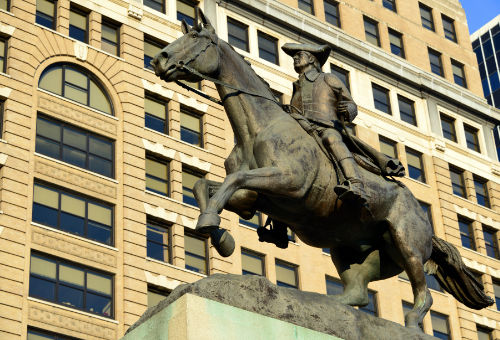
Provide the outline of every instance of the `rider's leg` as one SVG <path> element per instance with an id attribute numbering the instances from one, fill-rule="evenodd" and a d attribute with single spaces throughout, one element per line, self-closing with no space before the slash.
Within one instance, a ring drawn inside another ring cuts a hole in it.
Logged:
<path id="1" fill-rule="evenodd" d="M 366 202 L 366 196 L 358 167 L 351 153 L 343 141 L 340 132 L 334 129 L 325 129 L 322 133 L 321 137 L 324 144 L 340 164 L 345 176 L 348 181 L 348 185 L 340 185 L 335 188 L 335 192 L 340 195 L 339 199 L 351 199 L 358 200 L 362 202 Z"/>

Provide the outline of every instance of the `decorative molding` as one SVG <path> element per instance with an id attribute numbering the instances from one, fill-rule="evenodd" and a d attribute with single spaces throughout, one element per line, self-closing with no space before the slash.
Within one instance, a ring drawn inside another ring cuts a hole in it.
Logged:
<path id="1" fill-rule="evenodd" d="M 87 334 L 95 337 L 107 339 L 116 339 L 116 330 L 112 328 L 101 326 L 91 322 L 58 313 L 56 309 L 47 310 L 38 306 L 30 304 L 28 314 L 30 320 L 37 321 L 45 324 L 49 324 L 55 327 L 62 328 L 75 331 L 83 334 Z"/>
<path id="2" fill-rule="evenodd" d="M 47 110 L 56 115 L 60 115 L 96 129 L 115 136 L 117 135 L 117 128 L 116 124 L 107 122 L 100 118 L 92 115 L 91 111 L 85 112 L 79 110 L 72 106 L 66 105 L 57 101 L 54 101 L 54 97 L 50 98 L 45 94 L 43 92 L 39 92 L 38 104 L 39 108 L 43 110 Z"/>
<path id="3" fill-rule="evenodd" d="M 500 279 L 500 270 L 497 270 L 489 266 L 482 264 L 481 264 L 474 260 L 470 260 L 466 258 L 462 257 L 462 259 L 467 267 L 482 273 L 488 274 L 498 279 Z"/>
<path id="4" fill-rule="evenodd" d="M 481 316 L 474 313 L 472 313 L 474 322 L 477 324 L 479 324 L 487 327 L 491 329 L 497 329 L 497 321 L 490 319 L 485 316 Z M 500 327 L 500 322 L 499 325 Z"/>
<path id="5" fill-rule="evenodd" d="M 198 102 L 194 97 L 186 97 L 181 94 L 177 93 L 176 92 L 177 99 L 181 104 L 192 108 L 196 110 L 197 111 L 205 113 L 207 112 L 208 106 L 207 104 Z"/>
<path id="6" fill-rule="evenodd" d="M 161 96 L 165 98 L 172 99 L 175 93 L 171 90 L 169 90 L 159 84 L 152 83 L 144 79 L 142 79 L 143 86 L 145 90 Z"/>
<path id="7" fill-rule="evenodd" d="M 180 159 L 182 163 L 188 165 L 188 166 L 196 168 L 208 173 L 209 172 L 211 167 L 211 163 L 202 161 L 197 157 L 193 156 L 189 156 L 179 152 Z"/>
<path id="8" fill-rule="evenodd" d="M 493 220 L 493 218 L 489 217 L 481 216 L 483 215 L 478 215 L 478 219 L 481 223 L 494 228 L 498 230 L 500 230 L 500 222 Z"/>
<path id="9" fill-rule="evenodd" d="M 176 223 L 177 221 L 178 214 L 173 212 L 167 212 L 164 208 L 160 207 L 155 207 L 146 203 L 144 203 L 145 214 L 150 215 L 156 217 L 169 222 L 170 223 Z"/>
<path id="10" fill-rule="evenodd" d="M 85 61 L 86 61 L 88 53 L 88 47 L 87 45 L 80 42 L 75 41 L 74 44 L 74 52 L 75 56 L 78 60 Z"/>
<path id="11" fill-rule="evenodd" d="M 56 250 L 88 260 L 112 267 L 116 267 L 116 257 L 112 255 L 101 252 L 93 248 L 82 246 L 65 237 L 60 238 L 56 236 L 63 236 L 61 235 L 53 236 L 34 230 L 32 234 L 32 242 L 39 245 L 44 246 L 51 249 Z"/>
<path id="12" fill-rule="evenodd" d="M 476 220 L 478 214 L 467 209 L 468 208 L 463 208 L 455 204 L 454 205 L 454 209 L 456 213 L 463 216 L 468 218 L 472 220 Z"/>
<path id="13" fill-rule="evenodd" d="M 500 176 L 500 167 L 495 164 L 492 164 L 491 171 L 492 174 L 498 176 Z"/>
<path id="14" fill-rule="evenodd" d="M 141 0 L 131 0 L 128 9 L 128 15 L 136 19 L 141 20 L 143 15 L 143 5 Z"/>
<path id="15" fill-rule="evenodd" d="M 445 152 L 446 148 L 446 144 L 445 142 L 438 139 L 434 139 L 432 142 L 433 148 L 438 151 L 443 152 Z"/>
<path id="16" fill-rule="evenodd" d="M 166 276 L 162 275 L 157 275 L 157 276 L 147 271 L 144 271 L 147 283 L 157 286 L 167 288 L 165 289 L 174 290 L 178 286 L 183 283 L 179 281 L 174 279 L 168 279 Z"/>
<path id="17" fill-rule="evenodd" d="M 0 89 L 0 97 L 5 99 L 9 98 L 10 95 L 12 91 L 12 89 L 7 87 L 3 87 L 1 88 Z"/>
<path id="18" fill-rule="evenodd" d="M 92 191 L 112 198 L 116 198 L 117 194 L 116 188 L 102 183 L 96 182 L 96 179 L 82 173 L 73 173 L 36 159 L 35 164 L 35 172 L 42 174 L 61 181 L 67 183 Z"/>
<path id="19" fill-rule="evenodd" d="M 145 139 L 142 139 L 143 143 L 144 146 L 146 150 L 154 153 L 159 154 L 169 159 L 174 159 L 176 152 L 174 149 L 170 149 L 159 143 L 154 143 L 149 141 Z"/>
<path id="20" fill-rule="evenodd" d="M 5 35 L 12 36 L 15 30 L 15 27 L 5 24 L 0 22 L 0 33 L 4 34 Z"/>
<path id="21" fill-rule="evenodd" d="M 181 216 L 182 225 L 187 228 L 194 230 L 195 230 L 196 226 L 198 220 L 196 219 L 192 219 L 185 216 Z"/>

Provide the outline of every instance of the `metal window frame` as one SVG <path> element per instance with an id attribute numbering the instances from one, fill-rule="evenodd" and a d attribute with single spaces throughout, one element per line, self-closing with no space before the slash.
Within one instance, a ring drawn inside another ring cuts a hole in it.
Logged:
<path id="1" fill-rule="evenodd" d="M 380 135 L 379 136 L 379 144 L 382 142 L 390 145 L 393 147 L 395 156 L 396 158 L 398 157 L 397 142 L 394 141 L 384 136 Z M 387 154 L 386 156 L 388 156 Z"/>
<path id="2" fill-rule="evenodd" d="M 182 167 L 182 173 L 186 172 L 196 177 L 203 178 L 205 178 L 206 173 L 204 173 L 200 171 L 187 166 L 183 164 Z M 185 187 L 187 190 L 192 192 L 193 190 L 186 187 L 181 182 L 182 186 L 182 190 L 184 190 Z"/>
<path id="3" fill-rule="evenodd" d="M 364 29 L 365 33 L 365 37 L 366 41 L 370 43 L 366 38 L 367 36 L 368 35 L 376 38 L 377 42 L 376 46 L 381 47 L 380 36 L 379 28 L 378 23 L 379 22 L 366 16 L 363 16 Z M 367 23 L 375 26 L 375 35 L 368 31 L 366 27 L 366 25 Z"/>
<path id="4" fill-rule="evenodd" d="M 198 119 L 199 119 L 200 127 L 200 132 L 197 132 L 188 128 L 184 127 L 183 126 L 181 122 L 180 127 L 180 129 L 185 129 L 197 134 L 199 134 L 200 138 L 200 143 L 199 147 L 204 149 L 204 139 L 203 118 L 204 114 L 202 113 L 198 113 L 198 112 L 183 105 L 181 105 L 180 108 L 180 112 L 189 115 Z"/>
<path id="5" fill-rule="evenodd" d="M 242 224 L 248 227 L 256 229 L 262 226 L 263 225 L 263 221 L 262 214 L 260 211 L 256 211 L 255 214 L 256 215 L 257 215 L 259 221 L 257 226 L 255 228 L 253 223 L 249 222 L 249 220 L 246 220 L 240 217 L 239 218 L 239 224 Z M 250 225 L 251 224 L 253 225 Z"/>
<path id="6" fill-rule="evenodd" d="M 196 232 L 192 231 L 188 231 L 185 229 L 184 233 L 184 237 L 186 236 L 194 238 L 203 241 L 205 245 L 205 256 L 204 260 L 205 264 L 205 271 L 206 271 L 205 275 L 209 276 L 210 274 L 210 266 L 209 262 L 210 260 L 209 253 L 208 238 Z M 196 257 L 197 258 L 201 258 L 199 255 L 191 253 L 192 252 L 187 252 L 185 246 L 184 247 L 184 254 L 188 253 L 192 256 Z"/>
<path id="7" fill-rule="evenodd" d="M 396 13 L 397 13 L 397 9 L 396 0 L 382 0 L 382 4 L 384 8 L 388 9 Z M 390 3 L 391 5 L 391 7 L 387 7 L 386 4 L 386 3 Z"/>
<path id="8" fill-rule="evenodd" d="M 53 21 L 52 27 L 49 28 L 56 31 L 57 23 L 57 15 L 58 13 L 57 8 L 57 4 L 58 0 L 47 0 L 54 3 L 54 12 L 52 17 Z M 39 11 L 37 10 L 36 9 L 35 16 L 37 16 Z M 36 23 L 36 19 L 35 17 L 35 21 Z M 10 3 L 10 0 L 6 0 L 9 1 Z"/>
<path id="9" fill-rule="evenodd" d="M 70 12 L 74 12 L 81 15 L 85 16 L 86 20 L 86 24 L 85 37 L 83 43 L 89 44 L 90 39 L 90 35 L 89 33 L 90 27 L 89 22 L 90 24 L 90 19 L 89 17 L 90 11 L 79 6 L 74 4 L 72 1 L 70 4 Z M 70 20 L 69 22 L 69 26 L 72 26 Z M 72 37 L 70 37 L 73 39 L 78 40 Z M 72 25 L 75 27 L 77 26 Z"/>
<path id="10" fill-rule="evenodd" d="M 29 335 L 31 331 L 40 334 L 44 336 L 48 336 L 53 337 L 54 340 L 78 340 L 80 339 L 57 333 L 53 332 L 42 329 L 37 327 L 29 326 L 28 325 L 27 331 L 27 335 Z"/>
<path id="11" fill-rule="evenodd" d="M 169 129 L 170 125 L 169 118 L 169 111 L 168 106 L 169 100 L 165 100 L 156 95 L 153 94 L 149 92 L 145 92 L 145 100 L 146 98 L 155 102 L 159 103 L 164 106 L 165 110 L 165 121 L 163 134 L 169 135 Z M 144 109 L 145 115 L 146 115 L 153 116 L 145 111 Z M 156 115 L 155 118 L 159 119 Z"/>
<path id="12" fill-rule="evenodd" d="M 415 102 L 399 94 L 397 95 L 398 99 L 398 104 L 400 115 L 400 119 L 405 122 L 418 127 L 416 114 L 415 109 Z M 411 114 L 407 114 L 407 113 L 402 111 L 401 108 L 400 102 L 403 102 L 411 106 Z M 407 122 L 402 118 L 403 115 L 408 116 L 412 118 L 413 123 Z"/>
<path id="13" fill-rule="evenodd" d="M 326 11 L 326 7 L 324 5 L 325 17 L 325 21 L 335 26 L 340 28 L 342 27 L 341 23 L 340 10 L 340 5 L 338 1 L 332 0 L 324 0 L 324 3 L 327 3 L 331 5 L 336 8 L 336 15 L 334 15 L 331 13 Z M 336 18 L 337 22 L 337 25 L 331 22 L 326 20 L 327 16 L 328 13 L 331 17 L 332 17 Z"/>
<path id="14" fill-rule="evenodd" d="M 445 38 L 456 43 L 458 42 L 455 25 L 455 20 L 443 14 L 441 14 L 443 25 L 443 29 Z M 451 31 L 447 29 L 444 23 L 449 23 L 452 29 Z M 450 39 L 447 35 L 447 33 L 451 33 L 451 34 L 453 37 L 453 39 Z"/>
<path id="15" fill-rule="evenodd" d="M 314 15 L 315 15 L 314 1 L 312 0 L 298 0 L 298 8 L 309 14 Z M 311 11 L 309 12 L 300 7 L 300 5 L 301 3 L 305 4 L 309 7 Z"/>
<path id="16" fill-rule="evenodd" d="M 441 130 L 444 138 L 448 140 L 450 140 L 456 143 L 458 142 L 455 124 L 456 120 L 453 118 L 447 115 L 440 112 Z M 454 139 L 450 139 L 446 137 L 445 138 L 444 130 L 442 126 L 442 122 L 444 121 L 445 123 L 449 123 L 452 129 L 451 134 L 453 138 Z"/>
<path id="17" fill-rule="evenodd" d="M 61 206 L 61 198 L 62 194 L 85 201 L 84 235 L 76 235 L 102 244 L 107 244 L 92 239 L 88 237 L 88 223 L 89 219 L 88 214 L 88 204 L 91 203 L 111 210 L 110 241 L 109 246 L 114 246 L 115 242 L 115 209 L 114 205 L 107 203 L 77 192 L 66 189 L 62 189 L 56 185 L 48 183 L 43 181 L 35 180 L 33 186 L 33 193 L 36 185 L 56 192 L 57 192 L 58 196 L 57 221 L 57 227 L 50 226 L 68 233 L 74 234 L 70 232 L 61 228 L 61 215 L 62 211 Z M 31 205 L 35 204 L 34 199 Z M 33 220 L 33 213 L 32 215 L 31 220 Z"/>
<path id="18" fill-rule="evenodd" d="M 53 301 L 37 297 L 44 300 L 52 302 L 59 305 L 67 306 L 57 302 L 59 295 L 58 296 L 60 283 L 59 274 L 59 269 L 61 264 L 73 267 L 84 272 L 83 303 L 83 308 L 69 306 L 69 308 L 82 311 L 111 319 L 114 319 L 115 315 L 115 279 L 113 274 L 110 274 L 101 270 L 92 268 L 87 266 L 64 259 L 51 255 L 37 251 L 32 251 L 30 255 L 30 278 L 33 277 L 48 281 L 55 283 L 55 300 Z M 107 298 L 110 297 L 111 299 L 110 317 L 99 313 L 93 312 L 87 309 L 87 296 L 88 292 L 87 283 L 87 275 L 90 271 L 91 273 L 108 277 L 111 281 L 111 296 L 98 292 L 92 291 L 89 293 Z M 37 274 L 31 273 L 31 258 L 33 255 L 53 261 L 56 263 L 56 279 L 47 279 L 47 278 Z M 69 283 L 64 283 L 61 285 L 77 289 L 76 286 Z"/>
<path id="19" fill-rule="evenodd" d="M 482 227 L 483 233 L 483 238 L 485 243 L 485 247 L 487 251 L 488 247 L 492 248 L 495 256 L 493 257 L 496 259 L 500 259 L 500 251 L 498 243 L 498 231 L 490 227 L 486 226 L 483 223 Z M 489 244 L 486 242 L 486 238 L 484 236 L 485 232 L 492 235 L 493 244 Z"/>
<path id="20" fill-rule="evenodd" d="M 449 165 L 449 169 L 450 173 L 452 172 L 459 176 L 460 180 L 461 178 L 461 182 L 460 184 L 456 183 L 454 183 L 451 177 L 451 173 L 450 175 L 450 179 L 452 184 L 452 193 L 460 197 L 466 198 L 467 196 L 467 192 L 465 184 L 464 172 L 465 171 L 461 169 L 451 165 Z M 460 187 L 462 189 L 464 196 L 458 195 L 454 193 L 453 189 L 453 185 Z"/>
<path id="21" fill-rule="evenodd" d="M 267 277 L 266 272 L 265 260 L 266 256 L 265 254 L 262 254 L 254 251 L 247 248 L 242 247 L 241 250 L 241 254 L 245 253 L 245 254 L 255 258 L 258 258 L 261 262 L 262 271 L 263 275 L 261 276 Z M 242 271 L 244 270 L 243 267 L 243 260 L 242 263 Z M 251 273 L 254 275 L 259 275 L 261 274 Z"/>
<path id="22" fill-rule="evenodd" d="M 111 144 L 111 158 L 110 160 L 112 165 L 111 170 L 111 176 L 109 177 L 103 174 L 99 174 L 106 177 L 114 179 L 116 174 L 115 167 L 116 169 L 115 154 L 115 141 L 76 126 L 70 124 L 47 116 L 38 112 L 37 119 L 41 119 L 57 125 L 60 127 L 60 132 L 59 141 L 44 136 L 38 135 L 38 129 L 35 136 L 35 140 L 39 137 L 60 145 L 58 161 L 59 160 L 69 164 L 72 164 L 79 167 L 80 166 L 67 162 L 63 160 L 63 151 L 65 146 L 72 149 L 76 149 L 80 151 L 85 152 L 86 156 L 84 169 L 91 171 L 90 168 L 90 155 L 100 159 L 109 160 L 99 155 L 94 154 L 90 152 L 90 139 L 94 138 Z M 85 135 L 86 141 L 86 150 L 78 149 L 72 146 L 65 144 L 63 138 L 64 128 L 76 131 Z"/>
<path id="23" fill-rule="evenodd" d="M 0 60 L 1 58 L 3 61 L 3 67 L 4 68 L 0 69 L 0 73 L 6 73 L 7 71 L 8 52 L 9 38 L 9 37 L 1 35 L 0 36 L 0 41 L 1 39 L 4 43 L 4 45 L 3 56 L 0 56 Z"/>
<path id="24" fill-rule="evenodd" d="M 443 63 L 442 58 L 442 53 L 439 52 L 431 48 L 428 48 L 429 59 L 431 71 L 431 73 L 433 73 L 442 77 L 444 77 Z M 438 57 L 439 65 L 434 64 L 431 59 L 430 56 L 432 55 Z M 435 66 L 439 66 L 440 73 L 438 74 L 433 71 L 432 68 L 433 64 Z"/>
<path id="25" fill-rule="evenodd" d="M 435 32 L 435 25 L 433 15 L 433 9 L 430 7 L 420 2 L 419 3 L 419 12 L 421 19 L 422 27 L 423 27 L 432 31 Z M 421 15 L 421 10 L 427 11 L 429 13 L 430 19 L 430 28 L 424 25 L 424 21 L 427 22 L 427 19 L 423 18 L 422 13 Z"/>
<path id="26" fill-rule="evenodd" d="M 465 69 L 465 65 L 453 59 L 451 59 L 452 69 L 453 76 L 462 79 L 463 85 L 459 84 L 454 80 L 455 84 L 459 85 L 465 88 L 467 88 L 468 87 L 466 78 Z M 458 75 L 454 72 L 453 71 L 453 66 L 454 66 L 460 69 L 462 73 L 462 75 Z"/>
<path id="27" fill-rule="evenodd" d="M 390 98 L 390 90 L 383 87 L 375 83 L 372 83 L 372 92 L 374 104 L 374 107 L 378 110 L 387 114 L 392 115 L 392 110 Z M 388 103 L 383 105 L 386 105 L 388 108 L 388 112 L 383 111 L 376 108 L 375 104 L 377 101 L 373 93 L 374 90 L 377 90 L 382 92 L 385 94 L 387 102 Z"/>
<path id="28" fill-rule="evenodd" d="M 155 56 L 150 56 L 145 53 L 144 43 L 148 43 L 152 45 L 159 46 L 160 50 L 161 51 L 164 47 L 168 45 L 168 43 L 163 42 L 160 40 L 146 34 L 144 34 L 143 43 L 143 61 L 144 61 L 146 56 L 153 59 L 154 57 Z M 148 67 L 143 67 L 146 69 L 152 70 Z"/>
<path id="29" fill-rule="evenodd" d="M 476 183 L 478 183 L 482 185 L 485 195 L 479 195 L 475 189 L 476 197 L 476 199 L 478 195 L 484 197 L 485 202 L 487 202 L 485 207 L 490 208 L 491 206 L 491 201 L 489 195 L 488 184 L 487 186 L 488 180 L 481 178 L 475 175 L 473 175 L 474 188 L 476 185 Z"/>
<path id="30" fill-rule="evenodd" d="M 391 48 L 391 53 L 400 57 L 404 59 L 406 58 L 404 43 L 403 34 L 391 28 L 388 28 L 388 32 L 389 36 L 394 36 L 398 38 L 400 42 L 400 46 L 395 46 L 398 47 L 401 51 L 401 55 L 398 55 L 394 53 L 392 53 L 392 49 Z M 389 38 L 390 46 L 393 46 L 392 41 L 391 43 Z"/>
<path id="31" fill-rule="evenodd" d="M 167 240 L 168 244 L 161 244 L 162 246 L 166 246 L 168 252 L 168 256 L 167 263 L 172 263 L 173 256 L 172 255 L 172 248 L 173 250 L 172 242 L 173 238 L 172 237 L 172 225 L 167 224 L 149 216 L 147 216 L 146 225 L 146 240 L 147 242 L 151 242 L 156 244 L 160 244 L 158 242 L 151 240 L 148 239 L 147 234 L 148 229 L 149 225 L 154 225 L 152 226 L 158 227 L 165 230 L 167 234 Z"/>
<path id="32" fill-rule="evenodd" d="M 156 3 L 160 3 L 161 1 L 162 8 L 161 13 L 165 13 L 166 11 L 166 0 L 148 0 Z M 143 5 L 145 6 L 152 9 L 153 10 L 157 10 L 147 5 Z"/>
<path id="33" fill-rule="evenodd" d="M 419 182 L 426 183 L 425 164 L 424 165 L 423 153 L 420 152 L 407 146 L 405 146 L 405 150 L 406 154 L 411 154 L 418 157 L 419 159 L 421 168 L 420 168 L 422 180 Z M 411 166 L 407 163 L 408 168 Z"/>
<path id="34" fill-rule="evenodd" d="M 268 41 L 272 43 L 274 47 L 274 51 L 261 50 L 271 53 L 271 52 L 274 54 L 275 58 L 275 62 L 270 62 L 277 65 L 280 65 L 279 54 L 278 47 L 278 43 L 279 39 L 263 32 L 259 30 L 257 32 L 257 44 L 260 37 L 261 38 Z M 258 44 L 259 58 L 263 59 L 264 58 L 260 57 L 260 53 L 261 49 L 260 44 Z"/>
<path id="35" fill-rule="evenodd" d="M 432 324 L 432 316 L 433 314 L 438 317 L 444 317 L 446 321 L 447 329 L 447 335 L 451 338 L 450 326 L 449 315 L 447 315 L 434 311 L 431 310 L 430 312 L 431 316 L 431 326 Z M 434 328 L 432 325 L 433 335 L 434 333 Z"/>
<path id="36" fill-rule="evenodd" d="M 159 157 L 154 155 L 150 153 L 146 153 L 146 155 L 145 159 L 149 159 L 156 162 L 166 165 L 167 169 L 167 179 L 165 180 L 161 178 L 148 174 L 147 170 L 145 168 L 145 178 L 149 177 L 153 179 L 158 180 L 162 182 L 166 182 L 167 186 L 167 193 L 165 194 L 157 191 L 146 186 L 146 190 L 159 194 L 163 196 L 170 197 L 171 195 L 171 176 L 170 172 L 171 170 L 170 165 L 170 161 L 164 158 Z"/>
<path id="37" fill-rule="evenodd" d="M 465 237 L 469 240 L 471 244 L 471 248 L 467 248 L 476 251 L 477 249 L 477 244 L 474 231 L 473 222 L 473 221 L 463 216 L 459 215 L 458 215 L 457 219 L 459 227 L 459 231 L 460 237 L 464 236 Z M 466 234 L 460 230 L 460 223 L 466 224 L 467 226 L 467 234 Z M 462 243 L 462 247 L 466 248 L 463 245 Z"/>
<path id="38" fill-rule="evenodd" d="M 227 19 L 227 25 L 228 41 L 229 44 L 229 38 L 231 35 L 230 28 L 229 30 L 230 25 L 233 25 L 241 28 L 245 30 L 246 35 L 245 42 L 245 46 L 246 46 L 244 50 L 247 52 L 249 52 L 249 34 L 248 30 L 249 26 L 243 23 L 228 16 Z M 233 46 L 232 43 L 231 46 Z"/>
<path id="39" fill-rule="evenodd" d="M 279 265 L 283 266 L 284 267 L 288 267 L 294 270 L 295 276 L 295 287 L 296 289 L 300 289 L 299 284 L 299 277 L 298 268 L 299 266 L 295 264 L 276 258 L 275 259 L 275 267 Z M 278 279 L 276 276 L 276 281 L 278 284 Z M 286 284 L 287 285 L 285 282 L 279 281 Z"/>
<path id="40" fill-rule="evenodd" d="M 328 295 L 328 285 L 327 283 L 328 281 L 340 284 L 340 286 L 342 286 L 343 291 L 344 289 L 344 287 L 342 282 L 340 278 L 338 279 L 334 277 L 329 275 L 325 275 L 325 278 L 326 290 L 325 294 Z"/>
<path id="41" fill-rule="evenodd" d="M 120 32 L 121 28 L 121 24 L 113 20 L 106 17 L 103 17 L 101 21 L 101 25 L 103 26 L 104 25 L 112 28 L 116 30 L 116 34 L 117 42 L 115 43 L 101 36 L 101 41 L 104 41 L 103 40 L 109 44 L 114 45 L 116 45 L 117 51 L 116 56 L 120 56 L 121 51 L 120 47 L 121 43 L 120 35 L 121 36 Z"/>
<path id="42" fill-rule="evenodd" d="M 342 81 L 348 90 L 350 91 L 350 72 L 332 63 L 330 63 L 330 73 L 334 74 L 338 78 Z M 344 83 L 337 75 L 337 73 L 339 74 L 343 74 L 345 78 L 346 82 Z M 332 71 L 333 69 L 336 73 L 333 73 Z"/>

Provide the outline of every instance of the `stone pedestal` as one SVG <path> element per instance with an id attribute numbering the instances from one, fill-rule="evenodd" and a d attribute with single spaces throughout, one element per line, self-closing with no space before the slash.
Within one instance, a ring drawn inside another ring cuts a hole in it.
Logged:
<path id="1" fill-rule="evenodd" d="M 390 321 L 378 318 L 353 308 L 336 302 L 330 296 L 275 286 L 264 277 L 216 274 L 193 283 L 180 286 L 156 306 L 148 309 L 140 319 L 129 330 L 123 340 L 237 340 L 299 340 L 371 340 L 393 340 L 397 339 L 412 340 L 429 340 L 434 338 L 418 331 L 409 329 Z"/>

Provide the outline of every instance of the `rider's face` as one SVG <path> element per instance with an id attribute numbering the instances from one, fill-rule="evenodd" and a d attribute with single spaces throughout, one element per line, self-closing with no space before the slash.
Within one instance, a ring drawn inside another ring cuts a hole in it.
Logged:
<path id="1" fill-rule="evenodd" d="M 314 58 L 309 52 L 303 51 L 298 51 L 293 57 L 295 70 L 299 73 L 307 66 L 314 63 Z"/>

